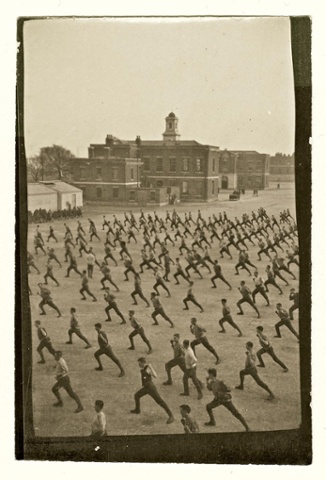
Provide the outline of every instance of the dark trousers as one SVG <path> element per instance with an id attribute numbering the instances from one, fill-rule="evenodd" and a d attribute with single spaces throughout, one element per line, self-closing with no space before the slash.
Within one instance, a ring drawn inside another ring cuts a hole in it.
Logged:
<path id="1" fill-rule="evenodd" d="M 167 373 L 168 379 L 168 381 L 172 382 L 171 371 L 171 369 L 175 367 L 175 366 L 179 366 L 180 370 L 181 369 L 184 373 L 186 369 L 185 367 L 185 363 L 184 356 L 180 356 L 175 358 L 174 358 L 169 361 L 165 364 L 165 369 Z"/>
<path id="2" fill-rule="evenodd" d="M 131 294 L 132 297 L 135 303 L 137 304 L 137 302 L 135 296 L 138 294 L 141 299 L 149 306 L 149 302 L 148 301 L 145 297 L 141 289 L 135 289 Z"/>
<path id="3" fill-rule="evenodd" d="M 75 327 L 72 327 L 68 330 L 69 340 L 72 344 L 72 335 L 74 334 L 82 340 L 88 345 L 90 345 L 89 341 L 88 340 L 82 333 L 80 329 Z"/>
<path id="4" fill-rule="evenodd" d="M 228 323 L 241 334 L 242 334 L 241 330 L 240 329 L 237 325 L 233 320 L 232 316 L 230 315 L 226 316 L 228 317 L 224 317 L 219 320 L 219 323 L 221 327 L 222 331 L 224 331 L 224 323 Z"/>
<path id="5" fill-rule="evenodd" d="M 257 357 L 260 365 L 263 366 L 265 366 L 264 362 L 262 358 L 262 355 L 266 353 L 270 355 L 272 359 L 284 369 L 288 368 L 284 364 L 281 360 L 280 361 L 276 355 L 272 346 L 268 347 L 270 348 L 264 349 L 266 348 L 261 348 L 257 353 Z"/>
<path id="6" fill-rule="evenodd" d="M 254 303 L 253 302 L 250 297 L 240 299 L 237 303 L 237 305 L 241 313 L 242 312 L 243 314 L 243 311 L 240 304 L 247 303 L 259 314 L 258 310 Z"/>
<path id="7" fill-rule="evenodd" d="M 59 308 L 51 301 L 53 300 L 44 300 L 44 299 L 40 302 L 39 307 L 41 310 L 42 315 L 43 314 L 47 314 L 46 313 L 44 309 L 44 305 L 48 305 L 52 308 L 56 310 L 59 315 L 61 315 Z"/>
<path id="8" fill-rule="evenodd" d="M 75 265 L 69 265 L 69 267 L 67 269 L 67 275 L 65 276 L 69 277 L 70 271 L 73 270 L 81 276 L 82 276 L 81 272 L 79 272 L 79 271 Z"/>
<path id="9" fill-rule="evenodd" d="M 69 396 L 75 400 L 78 406 L 82 406 L 80 400 L 78 396 L 73 390 L 71 386 L 70 379 L 68 375 L 64 375 L 64 376 L 59 378 L 55 384 L 52 389 L 52 391 L 58 400 L 58 402 L 62 404 L 62 399 L 59 391 L 62 387 L 63 388 L 65 389 Z"/>
<path id="10" fill-rule="evenodd" d="M 149 268 L 147 269 L 152 269 L 154 272 L 154 267 L 152 267 L 152 266 L 149 262 L 148 260 L 144 261 L 140 264 L 140 266 L 139 267 L 141 271 L 142 274 L 143 272 L 143 267 L 146 266 Z"/>
<path id="11" fill-rule="evenodd" d="M 246 368 L 240 371 L 240 386 L 243 387 L 244 382 L 244 378 L 246 375 L 250 375 L 258 385 L 272 395 L 272 393 L 268 386 L 261 380 L 258 374 L 256 367 L 252 367 L 250 368 Z"/>
<path id="12" fill-rule="evenodd" d="M 257 286 L 252 293 L 253 302 L 255 303 L 255 296 L 259 293 L 261 294 L 266 301 L 269 306 L 269 301 L 268 297 L 265 292 L 265 290 L 263 286 Z"/>
<path id="13" fill-rule="evenodd" d="M 293 312 L 299 308 L 299 305 L 295 304 L 293 304 L 289 309 L 290 319 L 293 319 Z"/>
<path id="14" fill-rule="evenodd" d="M 173 415 L 171 411 L 164 400 L 162 398 L 158 392 L 156 387 L 152 382 L 148 382 L 148 383 L 135 393 L 134 397 L 135 401 L 135 410 L 139 412 L 140 412 L 140 400 L 143 396 L 147 395 L 151 396 L 156 403 L 164 409 L 169 416 L 169 417 Z"/>
<path id="15" fill-rule="evenodd" d="M 274 278 L 271 278 L 267 279 L 264 283 L 266 290 L 267 292 L 268 290 L 267 285 L 272 285 L 279 290 L 280 293 L 282 293 L 282 290 L 276 282 Z"/>
<path id="16" fill-rule="evenodd" d="M 47 284 L 47 278 L 51 278 L 57 285 L 58 287 L 59 285 L 59 284 L 55 277 L 51 274 L 46 273 L 44 276 L 45 284 Z"/>
<path id="17" fill-rule="evenodd" d="M 105 288 L 105 284 L 104 283 L 106 280 L 110 282 L 116 289 L 116 291 L 119 291 L 119 289 L 115 283 L 113 281 L 111 277 L 112 276 L 104 276 L 100 281 L 103 286 L 103 288 Z"/>
<path id="18" fill-rule="evenodd" d="M 200 382 L 197 377 L 196 372 L 196 367 L 195 367 L 188 369 L 187 367 L 184 372 L 183 379 L 184 393 L 188 395 L 189 395 L 189 387 L 188 380 L 190 377 L 196 389 L 199 394 L 203 391 L 202 390 Z"/>
<path id="19" fill-rule="evenodd" d="M 203 278 L 200 272 L 196 267 L 195 264 L 191 263 L 193 264 L 189 264 L 185 269 L 185 271 L 188 277 L 190 277 L 189 272 L 189 271 L 191 268 L 197 273 L 198 273 L 201 278 Z"/>
<path id="20" fill-rule="evenodd" d="M 99 366 L 103 368 L 100 357 L 103 355 L 105 355 L 113 361 L 119 368 L 123 373 L 123 368 L 120 362 L 113 352 L 111 347 L 108 345 L 105 347 L 103 347 L 98 350 L 94 353 L 94 356 L 97 361 L 99 365 Z"/>
<path id="21" fill-rule="evenodd" d="M 58 241 L 54 234 L 50 234 L 48 237 L 47 242 L 49 242 L 49 239 L 52 238 L 56 241 L 57 244 Z"/>
<path id="22" fill-rule="evenodd" d="M 173 325 L 172 321 L 170 319 L 165 313 L 163 309 L 164 308 L 157 308 L 159 309 L 155 309 L 151 316 L 156 324 L 158 324 L 157 320 L 156 319 L 157 316 L 160 315 L 167 321 L 172 325 Z"/>
<path id="23" fill-rule="evenodd" d="M 51 340 L 50 340 L 47 338 L 41 340 L 37 348 L 37 352 L 38 352 L 40 356 L 42 361 L 45 362 L 45 359 L 42 350 L 45 348 L 47 348 L 50 354 L 54 355 L 55 351 L 55 350 L 52 345 Z"/>
<path id="24" fill-rule="evenodd" d="M 151 346 L 149 341 L 146 336 L 143 328 L 141 327 L 142 328 L 135 329 L 130 333 L 129 338 L 130 342 L 132 347 L 134 347 L 134 343 L 133 338 L 138 335 L 140 336 L 149 349 L 151 349 Z"/>
<path id="25" fill-rule="evenodd" d="M 169 296 L 170 294 L 170 293 L 168 289 L 162 281 L 158 281 L 154 284 L 153 288 L 158 295 L 159 295 L 159 293 L 157 289 L 158 286 L 161 286 L 168 294 Z"/>
<path id="26" fill-rule="evenodd" d="M 110 253 L 108 254 L 104 257 L 104 260 L 107 265 L 108 264 L 107 259 L 108 258 L 110 258 L 115 264 L 117 267 L 117 263 L 115 259 L 111 253 Z"/>
<path id="27" fill-rule="evenodd" d="M 238 273 L 238 269 L 241 267 L 243 269 L 245 269 L 251 276 L 251 273 L 249 269 L 247 267 L 245 263 L 246 262 L 240 262 L 236 264 L 235 267 L 237 273 Z"/>
<path id="28" fill-rule="evenodd" d="M 215 424 L 215 421 L 213 413 L 213 409 L 219 406 L 223 406 L 230 411 L 230 413 L 242 423 L 246 429 L 246 430 L 250 430 L 246 422 L 242 416 L 238 411 L 234 405 L 231 400 L 221 403 L 217 400 L 219 399 L 214 398 L 213 401 L 206 405 L 206 409 L 209 416 L 211 422 Z"/>
<path id="29" fill-rule="evenodd" d="M 111 318 L 109 312 L 112 308 L 116 313 L 123 321 L 124 324 L 125 322 L 125 320 L 121 312 L 118 308 L 116 304 L 117 303 L 110 303 L 105 309 L 105 311 L 107 315 L 108 320 L 111 321 Z"/>
<path id="30" fill-rule="evenodd" d="M 128 275 L 129 272 L 133 272 L 131 273 L 136 274 L 136 272 L 133 266 L 131 266 L 127 268 L 124 272 L 124 273 L 126 280 L 129 280 Z"/>
<path id="31" fill-rule="evenodd" d="M 174 277 L 176 281 L 177 284 L 179 284 L 179 282 L 177 278 L 179 276 L 183 277 L 189 284 L 189 281 L 187 277 L 186 276 L 183 271 L 179 270 L 174 274 Z"/>
<path id="32" fill-rule="evenodd" d="M 98 235 L 96 234 L 98 233 L 92 232 L 90 235 L 90 239 L 91 243 L 94 236 L 100 241 L 100 239 Z"/>
<path id="33" fill-rule="evenodd" d="M 87 274 L 89 278 L 92 278 L 93 275 L 94 265 L 88 264 L 87 267 Z"/>
<path id="34" fill-rule="evenodd" d="M 196 339 L 191 342 L 191 347 L 195 354 L 195 348 L 196 346 L 201 344 L 210 352 L 214 355 L 217 360 L 219 359 L 219 356 L 218 356 L 216 351 L 210 344 L 206 336 L 204 336 L 199 339 Z"/>
<path id="35" fill-rule="evenodd" d="M 184 305 L 185 303 L 185 308 L 188 309 L 188 305 L 187 302 L 191 302 L 200 308 L 201 311 L 203 311 L 203 310 L 202 306 L 198 303 L 193 295 L 186 295 L 188 296 L 184 299 L 183 300 Z"/>
<path id="36" fill-rule="evenodd" d="M 88 287 L 82 287 L 79 292 L 82 296 L 82 298 L 86 298 L 84 294 L 84 292 L 85 292 L 94 299 L 96 299 L 95 297 L 89 289 Z"/>
<path id="37" fill-rule="evenodd" d="M 294 334 L 299 341 L 299 336 L 298 334 L 292 326 L 291 321 L 290 319 L 284 319 L 275 324 L 275 328 L 277 336 L 280 337 L 281 337 L 280 331 L 280 327 L 284 325 L 285 326 Z"/>
<path id="38" fill-rule="evenodd" d="M 230 290 L 232 288 L 230 284 L 226 280 L 223 275 L 219 274 L 221 275 L 213 275 L 215 276 L 211 278 L 211 282 L 212 282 L 214 286 L 216 286 L 215 281 L 217 279 L 221 279 L 225 284 L 229 286 Z"/>

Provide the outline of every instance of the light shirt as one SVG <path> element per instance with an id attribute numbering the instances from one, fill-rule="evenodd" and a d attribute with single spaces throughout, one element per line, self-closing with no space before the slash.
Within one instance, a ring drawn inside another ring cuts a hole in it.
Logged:
<path id="1" fill-rule="evenodd" d="M 56 377 L 62 377 L 68 374 L 68 368 L 66 363 L 64 359 L 62 357 L 57 361 L 56 370 Z"/>
<path id="2" fill-rule="evenodd" d="M 185 351 L 185 363 L 186 369 L 190 369 L 196 367 L 197 363 L 197 359 L 191 347 L 189 346 Z"/>
<path id="3" fill-rule="evenodd" d="M 87 264 L 91 265 L 95 265 L 95 256 L 91 253 L 90 253 L 86 255 L 86 258 Z"/>

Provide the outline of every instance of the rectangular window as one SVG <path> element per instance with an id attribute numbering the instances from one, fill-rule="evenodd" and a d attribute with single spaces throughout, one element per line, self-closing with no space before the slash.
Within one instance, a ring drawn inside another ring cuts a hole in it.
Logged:
<path id="1" fill-rule="evenodd" d="M 156 157 L 156 172 L 163 172 L 163 161 L 162 157 Z"/>
<path id="2" fill-rule="evenodd" d="M 130 201 L 135 201 L 135 191 L 133 190 L 129 192 L 129 197 Z"/>
<path id="3" fill-rule="evenodd" d="M 184 172 L 188 172 L 189 170 L 189 158 L 183 158 L 182 161 L 182 171 Z"/>
<path id="4" fill-rule="evenodd" d="M 86 180 L 86 168 L 83 166 L 81 166 L 80 169 L 80 180 Z"/>
<path id="5" fill-rule="evenodd" d="M 203 172 L 203 160 L 198 158 L 196 160 L 196 172 Z"/>
<path id="6" fill-rule="evenodd" d="M 113 167 L 112 170 L 112 179 L 114 180 L 118 180 L 118 167 Z"/>
<path id="7" fill-rule="evenodd" d="M 96 167 L 96 180 L 101 180 L 102 178 L 102 168 L 100 167 Z"/>
<path id="8" fill-rule="evenodd" d="M 131 180 L 134 180 L 134 170 L 132 167 L 130 171 L 130 176 Z"/>
<path id="9" fill-rule="evenodd" d="M 176 168 L 177 164 L 176 159 L 175 157 L 170 157 L 170 172 L 176 172 L 177 169 Z"/>
<path id="10" fill-rule="evenodd" d="M 183 181 L 182 184 L 182 194 L 188 194 L 188 183 L 187 181 Z"/>
<path id="11" fill-rule="evenodd" d="M 213 179 L 212 184 L 212 195 L 216 194 L 215 193 L 215 182 Z"/>
<path id="12" fill-rule="evenodd" d="M 115 188 L 117 187 L 113 188 L 113 193 L 112 197 L 115 199 L 119 198 L 119 188 Z"/>
<path id="13" fill-rule="evenodd" d="M 203 194 L 203 184 L 202 182 L 198 182 L 196 186 L 197 197 L 198 196 L 202 196 Z"/>
<path id="14" fill-rule="evenodd" d="M 163 187 L 163 181 L 161 180 L 157 180 L 156 185 L 156 186 L 160 188 Z"/>
<path id="15" fill-rule="evenodd" d="M 144 159 L 144 163 L 143 170 L 146 171 L 150 171 L 150 159 L 149 157 L 145 157 Z"/>
<path id="16" fill-rule="evenodd" d="M 97 199 L 101 199 L 102 197 L 102 189 L 101 187 L 97 187 L 96 190 L 96 195 Z"/>

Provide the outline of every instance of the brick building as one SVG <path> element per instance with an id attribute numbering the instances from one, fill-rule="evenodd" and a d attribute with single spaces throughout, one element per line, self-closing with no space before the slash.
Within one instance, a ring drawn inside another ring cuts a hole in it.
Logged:
<path id="1" fill-rule="evenodd" d="M 149 187 L 178 187 L 180 191 L 180 198 L 182 202 L 192 201 L 198 201 L 209 202 L 218 199 L 218 169 L 219 147 L 208 145 L 204 145 L 194 140 L 180 140 L 180 135 L 178 131 L 178 119 L 172 111 L 165 119 L 166 126 L 162 141 L 142 141 L 140 150 L 143 164 L 142 167 L 142 185 Z"/>
<path id="2" fill-rule="evenodd" d="M 263 189 L 269 185 L 269 155 L 259 153 L 255 151 L 231 151 L 225 150 L 220 152 L 219 169 L 219 187 L 222 189 L 255 189 L 259 190 Z"/>
<path id="3" fill-rule="evenodd" d="M 295 161 L 294 154 L 290 155 L 286 155 L 281 153 L 276 153 L 275 155 L 270 157 L 270 181 L 277 182 L 295 182 Z"/>
<path id="4" fill-rule="evenodd" d="M 105 144 L 90 144 L 88 151 L 88 158 L 74 158 L 72 161 L 72 169 L 74 185 L 83 190 L 85 200 L 90 201 L 117 203 L 131 202 L 136 201 L 136 189 L 140 186 L 141 174 L 141 160 L 139 156 L 139 149 L 136 142 L 124 142 L 112 136 L 108 135 L 105 140 Z"/>

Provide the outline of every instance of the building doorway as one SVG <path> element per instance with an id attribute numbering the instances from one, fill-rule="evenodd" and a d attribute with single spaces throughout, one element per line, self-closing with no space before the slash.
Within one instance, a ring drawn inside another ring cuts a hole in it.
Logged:
<path id="1" fill-rule="evenodd" d="M 228 189 L 229 187 L 229 181 L 228 176 L 223 175 L 222 177 L 221 186 L 222 189 Z"/>

